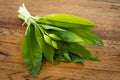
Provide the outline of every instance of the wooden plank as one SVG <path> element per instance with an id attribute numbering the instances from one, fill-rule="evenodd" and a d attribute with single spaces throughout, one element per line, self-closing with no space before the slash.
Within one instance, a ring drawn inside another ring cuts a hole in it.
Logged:
<path id="1" fill-rule="evenodd" d="M 2 73 L 0 76 L 0 80 L 119 80 L 120 78 L 120 57 L 119 59 L 120 53 L 120 24 L 119 26 L 120 18 L 120 0 L 46 0 L 42 0 L 35 2 L 36 1 L 26 0 L 28 1 L 21 0 L 15 1 L 17 0 L 11 0 L 3 1 L 5 0 L 0 0 L 0 73 Z M 46 62 L 44 62 L 40 73 L 38 77 L 36 78 L 30 75 L 26 69 L 21 56 L 21 46 L 22 36 L 24 35 L 25 29 L 27 27 L 21 27 L 22 21 L 17 18 L 18 12 L 17 14 L 18 7 L 24 2 L 29 10 L 32 14 L 33 15 L 44 15 L 52 13 L 67 13 L 80 16 L 89 19 L 94 22 L 98 25 L 98 27 L 93 29 L 103 40 L 105 45 L 106 46 L 102 48 L 98 46 L 85 46 L 86 48 L 92 52 L 98 57 L 102 60 L 99 62 L 89 61 L 85 60 L 86 64 L 83 66 L 82 64 L 78 63 L 64 63 L 62 62 L 58 65 L 52 65 Z"/>

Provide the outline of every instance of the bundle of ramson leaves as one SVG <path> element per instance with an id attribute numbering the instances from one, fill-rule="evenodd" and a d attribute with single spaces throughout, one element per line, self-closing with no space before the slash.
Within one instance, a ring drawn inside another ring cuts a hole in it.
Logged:
<path id="1" fill-rule="evenodd" d="M 54 64 L 58 63 L 62 61 L 67 62 L 79 62 L 83 64 L 84 64 L 84 59 L 98 61 L 99 59 L 95 57 L 92 53 L 85 49 L 82 45 L 88 44 L 86 45 L 96 44 L 103 45 L 103 43 L 101 39 L 92 31 L 89 29 L 96 26 L 95 24 L 90 21 L 80 17 L 68 14 L 51 14 L 44 16 L 34 16 L 36 17 L 31 16 L 27 9 L 25 7 L 23 3 L 22 6 L 19 7 L 18 13 L 19 13 L 18 17 L 23 20 L 27 25 L 26 31 L 22 42 L 22 56 L 27 68 L 29 71 L 33 76 L 37 76 L 41 68 L 41 63 L 42 65 L 43 60 L 46 60 L 52 64 Z"/>

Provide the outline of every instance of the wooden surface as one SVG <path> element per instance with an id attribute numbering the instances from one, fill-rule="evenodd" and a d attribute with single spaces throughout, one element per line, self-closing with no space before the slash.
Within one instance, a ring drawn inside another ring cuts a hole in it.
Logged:
<path id="1" fill-rule="evenodd" d="M 0 0 L 0 80 L 120 80 L 120 0 L 25 0 Z M 89 19 L 94 22 L 98 25 L 98 28 L 94 28 L 93 31 L 97 33 L 103 40 L 105 45 L 106 46 L 102 48 L 95 46 L 87 46 L 86 48 L 92 52 L 101 59 L 101 62 L 85 61 L 86 62 L 85 66 L 79 63 L 61 63 L 58 65 L 52 65 L 46 62 L 43 64 L 42 69 L 38 77 L 36 78 L 30 75 L 26 69 L 22 59 L 20 50 L 21 46 L 21 41 L 24 34 L 25 30 L 26 27 L 21 27 L 22 21 L 17 18 L 18 12 L 17 14 L 18 7 L 23 3 L 25 3 L 27 7 L 32 14 L 33 15 L 44 15 L 52 13 L 67 13 L 80 16 Z"/>

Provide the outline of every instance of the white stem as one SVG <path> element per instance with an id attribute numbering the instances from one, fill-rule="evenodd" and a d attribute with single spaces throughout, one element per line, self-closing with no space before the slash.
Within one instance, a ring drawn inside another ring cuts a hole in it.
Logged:
<path id="1" fill-rule="evenodd" d="M 22 27 L 26 22 L 27 26 L 25 33 L 25 37 L 26 36 L 28 28 L 29 28 L 30 23 L 28 21 L 32 16 L 31 15 L 27 9 L 26 8 L 23 2 L 22 6 L 20 6 L 18 11 L 19 15 L 18 16 L 19 18 L 24 20 L 24 24 L 23 22 Z"/>
<path id="2" fill-rule="evenodd" d="M 20 6 L 18 11 L 19 15 L 23 16 L 24 18 L 24 23 L 23 24 L 27 23 L 28 19 L 31 17 L 32 17 L 28 10 L 26 8 L 23 2 L 22 6 Z M 20 18 L 20 17 L 19 16 L 19 18 Z"/>

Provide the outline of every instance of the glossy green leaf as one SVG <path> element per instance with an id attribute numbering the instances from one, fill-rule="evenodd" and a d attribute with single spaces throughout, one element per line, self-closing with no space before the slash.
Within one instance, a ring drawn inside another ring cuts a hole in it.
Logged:
<path id="1" fill-rule="evenodd" d="M 36 22 L 40 24 L 40 23 L 48 25 L 52 25 L 53 24 L 49 21 L 43 16 L 37 16 L 33 18 Z"/>
<path id="2" fill-rule="evenodd" d="M 68 52 L 67 48 L 64 46 L 62 46 L 66 44 L 60 44 L 59 42 L 60 47 L 59 48 L 60 50 L 58 52 L 59 55 L 56 56 L 56 59 L 59 63 L 60 61 L 69 62 L 80 62 L 84 64 L 84 60 L 79 56 L 70 52 Z"/>
<path id="3" fill-rule="evenodd" d="M 63 50 L 63 54 L 65 58 L 69 61 L 71 61 L 71 59 L 68 51 L 64 46 Z"/>
<path id="4" fill-rule="evenodd" d="M 44 42 L 44 44 L 43 53 L 46 60 L 51 63 L 54 64 L 54 58 L 53 60 L 55 52 L 54 48 L 50 45 Z"/>
<path id="5" fill-rule="evenodd" d="M 57 27 L 71 28 L 78 28 L 83 27 L 81 28 L 88 27 L 92 27 L 97 26 L 95 24 L 90 21 L 83 18 L 80 18 L 80 17 L 68 14 L 50 14 L 46 16 L 43 17 L 46 19 L 50 22 L 50 25 L 59 26 Z M 42 21 L 43 22 L 44 24 L 44 21 Z M 46 23 L 47 22 L 45 22 L 45 23 Z"/>
<path id="6" fill-rule="evenodd" d="M 44 46 L 43 39 L 43 35 L 40 30 L 38 25 L 35 25 L 34 29 L 35 27 L 35 33 L 36 39 L 38 43 L 41 50 L 42 52 L 43 50 L 43 44 Z"/>
<path id="7" fill-rule="evenodd" d="M 57 51 L 56 49 L 56 54 L 55 58 L 57 62 L 63 61 L 70 62 L 71 60 L 71 59 L 67 50 L 65 47 L 63 42 L 62 41 L 58 41 L 58 46 L 59 44 Z"/>
<path id="8" fill-rule="evenodd" d="M 66 30 L 53 26 L 43 24 L 39 24 L 39 25 L 48 30 L 53 30 L 60 31 L 64 31 Z"/>
<path id="9" fill-rule="evenodd" d="M 42 39 L 38 41 L 43 44 L 42 48 L 43 46 L 43 54 L 46 60 L 53 64 L 54 64 L 54 58 L 53 60 L 54 54 L 55 52 L 53 47 L 45 42 L 43 39 L 44 38 L 40 38 Z M 39 28 L 39 32 L 40 31 L 40 27 L 42 26 L 36 26 Z M 40 37 L 43 37 L 43 35 L 37 35 Z M 43 42 L 40 42 L 41 41 Z"/>
<path id="10" fill-rule="evenodd" d="M 68 29 L 71 31 L 79 35 L 86 43 L 87 44 L 98 44 L 103 46 L 103 42 L 102 41 L 95 33 L 88 29 L 84 29 L 82 28 L 80 29 Z M 83 44 L 85 43 L 81 43 L 79 44 Z"/>
<path id="11" fill-rule="evenodd" d="M 63 56 L 63 57 L 56 56 L 56 60 L 59 62 L 72 62 L 70 61 Z"/>
<path id="12" fill-rule="evenodd" d="M 61 56 L 57 55 L 56 58 L 56 59 L 59 63 L 60 61 L 65 62 L 82 62 L 80 63 L 84 64 L 84 59 L 83 59 L 79 56 L 72 53 L 69 53 L 70 60 L 67 59 L 66 56 Z M 68 55 L 67 54 L 67 56 L 68 56 Z"/>
<path id="13" fill-rule="evenodd" d="M 33 26 L 31 24 L 28 28 L 26 36 L 24 36 L 22 43 L 22 56 L 27 68 L 30 72 L 32 75 L 37 76 L 40 70 L 42 61 L 42 50 L 37 41 L 35 35 L 35 30 Z"/>
<path id="14" fill-rule="evenodd" d="M 52 33 L 47 35 L 54 40 L 61 40 L 61 38 L 57 35 Z"/>
<path id="15" fill-rule="evenodd" d="M 71 58 L 71 62 L 82 62 L 80 63 L 84 64 L 84 59 L 83 59 L 79 56 L 72 53 L 70 53 Z"/>
<path id="16" fill-rule="evenodd" d="M 66 30 L 64 31 L 54 31 L 54 33 L 61 37 L 63 41 L 70 42 L 84 42 L 78 35 L 70 31 Z"/>
<path id="17" fill-rule="evenodd" d="M 96 57 L 90 52 L 84 48 L 84 47 L 77 43 L 67 43 L 66 46 L 68 50 L 74 54 L 75 54 L 81 57 L 82 58 L 90 60 L 93 60 L 98 61 L 98 58 Z"/>

